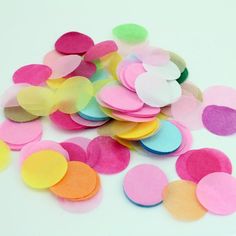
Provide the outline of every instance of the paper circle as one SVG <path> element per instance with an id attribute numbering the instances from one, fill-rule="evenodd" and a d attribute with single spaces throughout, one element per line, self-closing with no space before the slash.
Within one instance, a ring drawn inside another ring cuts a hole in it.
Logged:
<path id="1" fill-rule="evenodd" d="M 162 170 L 157 167 L 153 165 L 147 164 L 142 164 L 133 168 L 126 174 L 123 185 L 124 191 L 126 195 L 130 200 L 136 204 L 143 206 L 154 206 L 162 202 L 162 192 L 164 188 L 168 183 L 167 177 Z"/>
<path id="2" fill-rule="evenodd" d="M 141 145 L 147 150 L 154 153 L 159 154 L 167 154 L 173 152 L 178 149 L 181 144 L 182 140 L 182 135 L 179 129 L 173 124 L 171 122 L 162 120 L 160 126 L 160 128 L 157 133 L 150 137 L 145 139 L 140 140 Z"/>
<path id="3" fill-rule="evenodd" d="M 217 173 L 212 173 L 206 176 L 198 183 L 196 191 L 197 197 L 201 204 L 210 212 L 214 214 L 223 215 L 228 215 L 234 213 L 236 210 L 236 178 L 226 173 L 220 172 L 215 172 Z"/>
<path id="4" fill-rule="evenodd" d="M 118 48 L 116 44 L 113 40 L 108 40 L 99 43 L 95 45 L 88 50 L 84 56 L 84 60 L 87 61 L 93 61 L 98 59 L 110 53 L 117 51 Z"/>
<path id="5" fill-rule="evenodd" d="M 67 168 L 67 162 L 63 155 L 57 152 L 49 150 L 45 150 L 43 151 L 37 152 L 28 157 L 23 163 L 22 166 L 21 174 L 24 181 L 27 185 L 33 188 L 40 189 L 45 189 L 50 187 L 54 185 L 60 181 L 64 176 L 66 174 Z"/>
<path id="6" fill-rule="evenodd" d="M 87 150 L 88 159 L 87 163 L 92 167 L 99 173 L 106 174 L 113 174 L 118 173 L 122 171 L 128 166 L 130 159 L 130 153 L 129 149 L 125 147 L 110 137 L 106 136 L 98 136 L 89 143 Z"/>
<path id="7" fill-rule="evenodd" d="M 86 164 L 81 162 L 75 161 L 71 161 L 69 162 L 68 163 L 68 169 L 66 174 L 62 180 L 58 183 L 50 188 L 50 191 L 57 196 L 64 198 L 71 199 L 78 199 L 83 198 L 90 194 L 95 188 L 97 184 L 97 175 L 95 171 Z"/>
<path id="8" fill-rule="evenodd" d="M 181 88 L 177 81 L 167 81 L 163 79 L 160 77 L 155 73 L 146 72 L 138 76 L 138 77 L 135 82 L 135 87 L 138 97 L 145 103 L 150 106 L 157 107 L 162 107 L 170 104 L 178 100 L 181 95 Z"/>
<path id="9" fill-rule="evenodd" d="M 33 86 L 24 88 L 18 93 L 17 98 L 19 105 L 28 112 L 33 115 L 38 116 L 46 116 L 52 113 L 55 109 L 56 105 L 55 96 L 54 92 L 49 89 L 45 87 Z"/>
<path id="10" fill-rule="evenodd" d="M 42 84 L 51 76 L 52 72 L 51 68 L 48 67 L 48 66 L 40 64 L 29 64 L 31 65 L 27 65 L 20 68 L 13 74 L 13 79 L 14 83 L 27 83 L 33 85 L 38 85 Z"/>
<path id="11" fill-rule="evenodd" d="M 28 143 L 32 141 L 38 137 L 43 132 L 42 129 L 42 125 L 40 121 L 38 120 L 33 121 L 25 123 L 17 123 L 7 120 L 0 125 L 0 138 L 4 141 L 9 144 L 20 145 Z"/>
<path id="12" fill-rule="evenodd" d="M 60 143 L 60 144 L 63 148 L 64 149 L 68 152 L 70 162 L 71 161 L 78 161 L 86 163 L 87 159 L 87 154 L 83 148 L 78 145 L 74 143 L 68 142 L 64 142 Z"/>
<path id="13" fill-rule="evenodd" d="M 103 87 L 101 91 L 99 92 L 98 96 L 103 102 L 112 107 L 115 109 L 122 111 L 135 111 L 141 109 L 143 106 L 143 102 L 138 98 L 136 94 L 119 85 L 114 85 L 112 86 L 107 86 Z"/>
<path id="14" fill-rule="evenodd" d="M 232 109 L 228 107 L 212 105 L 206 107 L 203 111 L 202 117 L 202 121 L 205 128 L 212 133 L 222 136 L 227 136 L 236 133 L 236 110 Z"/>
<path id="15" fill-rule="evenodd" d="M 112 31 L 113 35 L 118 39 L 125 42 L 133 44 L 139 43 L 145 41 L 148 35 L 148 32 L 143 26 L 135 24 L 129 23 L 128 24 L 124 24 L 116 26 Z"/>
<path id="16" fill-rule="evenodd" d="M 79 54 L 81 55 L 88 51 L 94 44 L 93 40 L 88 36 L 79 32 L 67 32 L 58 38 L 55 44 L 55 49 L 59 52 L 65 54 Z"/>
<path id="17" fill-rule="evenodd" d="M 178 220 L 191 221 L 197 220 L 201 218 L 206 214 L 206 210 L 204 208 L 199 202 L 196 196 L 196 186 L 194 183 L 187 181 L 178 180 L 170 183 L 166 186 L 163 192 L 163 202 L 164 206 L 171 215 Z"/>

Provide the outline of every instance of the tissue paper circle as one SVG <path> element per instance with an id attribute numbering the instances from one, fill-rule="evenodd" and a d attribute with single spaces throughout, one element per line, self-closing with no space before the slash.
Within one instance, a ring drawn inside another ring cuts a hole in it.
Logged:
<path id="1" fill-rule="evenodd" d="M 0 141 L 0 171 L 4 170 L 9 164 L 10 162 L 10 150 L 7 144 L 1 140 Z"/>
<path id="2" fill-rule="evenodd" d="M 186 63 L 184 59 L 177 54 L 173 52 L 169 52 L 170 60 L 177 65 L 181 73 L 183 73 L 186 68 Z"/>
<path id="3" fill-rule="evenodd" d="M 56 51 L 57 50 L 53 50 L 49 52 L 44 56 L 43 60 L 43 64 L 44 64 L 50 67 L 55 63 L 55 60 L 56 62 L 58 58 L 59 60 L 59 58 L 64 56 L 64 54 L 62 54 Z"/>
<path id="4" fill-rule="evenodd" d="M 149 71 L 155 73 L 159 76 L 167 80 L 175 80 L 179 78 L 181 74 L 179 69 L 176 64 L 171 61 L 170 61 L 166 63 L 166 64 L 158 66 L 153 66 L 148 64 L 144 64 L 144 66 L 145 70 L 149 72 Z"/>
<path id="5" fill-rule="evenodd" d="M 51 68 L 48 67 L 48 66 L 40 64 L 29 64 L 31 65 L 27 65 L 20 68 L 13 74 L 13 79 L 14 83 L 27 83 L 33 85 L 40 85 L 42 84 L 51 76 L 52 72 Z"/>
<path id="6" fill-rule="evenodd" d="M 49 117 L 53 123 L 57 126 L 62 129 L 69 130 L 80 130 L 86 127 L 77 123 L 72 120 L 70 115 L 59 111 L 57 111 L 55 112 L 49 116 Z"/>
<path id="7" fill-rule="evenodd" d="M 72 114 L 77 112 L 85 108 L 88 104 L 93 95 L 93 88 L 92 84 L 87 78 L 83 77 L 73 77 L 71 78 L 66 80 L 59 88 L 56 92 L 55 97 L 56 95 L 56 100 L 58 105 L 58 109 L 62 112 L 69 114 Z"/>
<path id="8" fill-rule="evenodd" d="M 51 78 L 60 78 L 65 76 L 72 72 L 80 65 L 81 61 L 81 57 L 77 55 L 69 55 L 58 58 L 51 66 L 52 70 L 52 72 Z"/>
<path id="9" fill-rule="evenodd" d="M 78 161 L 86 163 L 87 159 L 87 154 L 83 148 L 78 145 L 74 143 L 68 142 L 63 142 L 59 144 L 68 152 L 69 156 L 69 160 L 72 161 Z"/>
<path id="10" fill-rule="evenodd" d="M 201 129 L 203 125 L 202 122 L 202 118 L 201 120 L 203 109 L 203 103 L 196 99 L 192 96 L 188 96 L 182 95 L 179 100 L 171 105 L 171 111 L 173 118 L 190 129 L 192 130 L 196 130 Z"/>
<path id="11" fill-rule="evenodd" d="M 84 60 L 87 61 L 93 61 L 98 59 L 104 56 L 105 56 L 110 53 L 114 52 L 118 50 L 118 48 L 116 44 L 113 40 L 108 40 L 99 43 L 95 45 L 88 50 L 84 56 Z"/>
<path id="12" fill-rule="evenodd" d="M 84 118 L 77 114 L 72 114 L 71 117 L 72 120 L 80 125 L 87 127 L 97 127 L 102 125 L 106 123 L 109 120 L 101 121 L 92 121 L 84 119 Z"/>
<path id="13" fill-rule="evenodd" d="M 45 151 L 41 151 L 34 153 L 30 156 L 23 162 L 22 167 L 21 174 L 24 181 L 27 185 L 33 188 L 40 189 L 45 189 L 50 187 L 54 185 L 60 181 L 64 176 L 66 174 L 67 168 L 67 162 L 64 156 L 61 154 L 57 152 L 49 150 L 43 150 Z"/>
<path id="14" fill-rule="evenodd" d="M 192 150 L 180 155 L 176 163 L 176 170 L 180 178 L 192 181 L 197 183 L 198 182 L 205 176 L 211 173 L 216 172 L 225 172 L 231 174 L 232 172 L 232 165 L 230 159 L 222 152 L 216 149 L 210 148 L 201 148 L 203 149 Z"/>
<path id="15" fill-rule="evenodd" d="M 49 89 L 45 87 L 33 86 L 24 88 L 18 93 L 17 98 L 19 105 L 28 112 L 33 115 L 38 116 L 46 116 L 50 114 L 55 110 L 56 104 L 54 92 Z"/>
<path id="16" fill-rule="evenodd" d="M 12 121 L 21 123 L 22 122 L 27 122 L 32 121 L 40 117 L 33 115 L 26 111 L 21 107 L 19 106 L 15 106 L 17 107 L 5 107 L 4 110 L 4 114 L 6 118 Z"/>
<path id="17" fill-rule="evenodd" d="M 236 95 L 236 91 L 234 88 L 226 86 L 220 85 L 215 85 L 217 86 L 212 86 L 206 89 L 203 93 L 204 104 L 207 106 L 208 105 L 213 105 L 224 106 L 229 107 L 233 109 L 236 109 L 236 103 L 235 105 Z"/>
<path id="18" fill-rule="evenodd" d="M 236 178 L 226 173 L 220 172 L 216 172 L 210 174 L 206 176 L 198 183 L 196 191 L 197 197 L 201 204 L 210 212 L 214 214 L 223 215 L 228 215 L 234 213 L 236 210 Z"/>
<path id="19" fill-rule="evenodd" d="M 112 31 L 113 35 L 118 39 L 127 43 L 133 44 L 140 43 L 146 40 L 147 36 L 148 36 L 148 32 L 143 26 L 135 24 L 129 23 L 125 24 L 124 24 L 116 26 Z"/>
<path id="20" fill-rule="evenodd" d="M 18 145 L 26 144 L 32 141 L 42 134 L 42 125 L 40 121 L 38 120 L 33 121 L 25 123 L 16 123 L 9 120 L 5 120 L 0 126 L 0 138 L 4 141 L 9 144 Z"/>
<path id="21" fill-rule="evenodd" d="M 164 188 L 168 183 L 167 178 L 162 170 L 157 167 L 153 165 L 147 164 L 142 164 L 133 168 L 126 174 L 123 185 L 124 191 L 126 195 L 130 200 L 136 204 L 143 206 L 154 206 L 162 202 L 162 193 Z"/>
<path id="22" fill-rule="evenodd" d="M 155 132 L 159 129 L 160 125 L 160 123 L 159 119 L 155 119 L 155 120 L 149 122 L 139 123 L 132 129 L 126 132 L 120 133 L 122 134 L 117 134 L 118 137 L 123 139 L 132 140 L 138 140 L 146 136 Z"/>
<path id="23" fill-rule="evenodd" d="M 87 163 L 92 167 L 98 172 L 104 174 L 113 174 L 118 173 L 122 171 L 128 166 L 130 159 L 130 153 L 129 149 L 125 147 L 110 137 L 106 136 L 98 136 L 89 143 L 87 150 L 88 159 Z"/>
<path id="24" fill-rule="evenodd" d="M 117 110 L 124 111 L 136 111 L 142 108 L 144 104 L 138 97 L 136 94 L 119 85 L 115 85 L 111 86 L 107 86 L 102 88 L 98 95 L 99 99 L 106 104 Z"/>
<path id="25" fill-rule="evenodd" d="M 65 54 L 77 54 L 82 55 L 88 51 L 94 44 L 93 40 L 88 36 L 84 34 L 77 32 L 68 32 L 59 37 L 55 44 L 55 49 L 59 52 Z"/>
<path id="26" fill-rule="evenodd" d="M 81 110 L 79 114 L 86 116 L 89 120 L 96 121 L 103 121 L 108 119 L 109 118 L 100 108 L 100 106 L 97 101 L 95 97 L 93 97 L 85 108 Z"/>
<path id="27" fill-rule="evenodd" d="M 135 87 L 138 97 L 145 103 L 150 106 L 157 107 L 162 107 L 170 104 L 178 100 L 181 95 L 181 88 L 177 81 L 167 81 L 165 80 L 160 77 L 155 73 L 146 72 L 138 76 L 136 80 L 135 81 Z"/>
<path id="28" fill-rule="evenodd" d="M 84 149 L 86 151 L 88 146 L 91 141 L 90 139 L 83 137 L 72 137 L 74 138 L 67 139 L 66 142 L 74 143 L 74 144 L 78 145 Z"/>
<path id="29" fill-rule="evenodd" d="M 95 171 L 86 164 L 81 162 L 75 161 L 72 161 L 68 162 L 68 169 L 63 179 L 55 185 L 50 188 L 50 191 L 56 195 L 56 196 L 69 199 L 78 199 L 83 198 L 90 194 L 95 189 L 97 182 L 97 175 Z"/>
<path id="30" fill-rule="evenodd" d="M 201 218 L 206 214 L 206 210 L 199 202 L 196 196 L 196 184 L 192 183 L 193 182 L 179 180 L 170 183 L 166 186 L 163 192 L 163 202 L 164 206 L 173 217 L 179 220 L 190 221 L 192 221 L 197 220 Z"/>
<path id="31" fill-rule="evenodd" d="M 236 110 L 232 109 L 228 107 L 212 105 L 211 105 L 209 106 L 208 106 L 203 110 L 202 119 L 203 124 L 207 130 L 217 135 L 224 136 L 232 135 L 232 134 L 236 133 Z"/>
<path id="32" fill-rule="evenodd" d="M 173 152 L 179 148 L 181 144 L 182 140 L 182 135 L 179 129 L 172 123 L 171 122 L 162 120 L 160 126 L 160 128 L 157 133 L 156 133 L 152 136 L 145 139 L 141 139 L 140 142 L 143 147 L 147 150 L 154 153 L 159 154 L 167 154 Z"/>

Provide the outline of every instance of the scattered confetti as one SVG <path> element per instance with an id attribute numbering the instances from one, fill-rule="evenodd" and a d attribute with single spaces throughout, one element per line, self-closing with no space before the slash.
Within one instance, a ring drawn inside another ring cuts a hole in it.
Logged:
<path id="1" fill-rule="evenodd" d="M 104 175 L 120 174 L 124 176 L 123 190 L 129 200 L 139 206 L 153 207 L 161 203 L 176 220 L 193 221 L 201 218 L 208 212 L 219 215 L 228 215 L 236 212 L 236 179 L 232 176 L 233 168 L 230 158 L 221 151 L 213 148 L 203 148 L 191 150 L 193 139 L 191 131 L 205 128 L 214 134 L 223 136 L 234 135 L 236 131 L 236 89 L 222 85 L 212 86 L 203 91 L 189 80 L 189 69 L 184 59 L 174 52 L 151 45 L 148 37 L 149 33 L 144 27 L 136 24 L 120 24 L 111 31 L 114 38 L 95 43 L 91 36 L 75 31 L 67 32 L 57 38 L 53 49 L 44 55 L 42 64 L 29 64 L 16 69 L 12 77 L 14 84 L 5 91 L 1 99 L 1 106 L 6 119 L 0 123 L 0 171 L 9 166 L 11 151 L 19 151 L 18 166 L 21 171 L 22 178 L 26 185 L 35 189 L 49 190 L 62 208 L 72 213 L 86 213 L 98 207 L 102 200 L 103 190 L 99 174 Z M 181 180 L 168 183 L 168 179 L 165 173 L 156 165 L 142 164 L 129 169 L 129 165 L 136 153 L 155 159 L 164 159 L 177 157 L 176 171 Z M 81 136 L 75 136 L 58 142 L 51 140 L 41 140 L 43 132 L 42 124 L 46 118 L 49 117 L 52 128 L 65 130 L 64 132 L 76 134 L 81 131 L 98 127 L 98 136 L 89 139 Z"/>

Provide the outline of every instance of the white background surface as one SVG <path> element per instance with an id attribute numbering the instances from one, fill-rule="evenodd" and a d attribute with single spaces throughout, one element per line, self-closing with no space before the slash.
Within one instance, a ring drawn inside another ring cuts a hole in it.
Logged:
<path id="1" fill-rule="evenodd" d="M 50 50 L 58 36 L 66 31 L 75 30 L 83 32 L 93 37 L 96 42 L 110 38 L 112 28 L 118 24 L 128 22 L 140 23 L 149 29 L 151 44 L 177 52 L 186 59 L 190 73 L 190 79 L 202 89 L 215 84 L 223 84 L 236 87 L 236 30 L 235 26 L 236 18 L 236 1 L 204 0 L 199 1 L 187 0 L 169 1 L 149 0 L 142 1 L 134 0 L 102 0 L 98 1 L 80 0 L 43 0 L 37 1 L 27 0 L 0 0 L 0 94 L 11 84 L 11 74 L 21 65 L 32 63 L 40 63 L 44 54 Z M 162 205 L 152 208 L 140 208 L 130 203 L 124 196 L 122 190 L 122 181 L 127 170 L 117 175 L 111 176 L 102 176 L 102 184 L 104 191 L 103 203 L 95 210 L 87 214 L 72 214 L 63 210 L 48 192 L 37 192 L 25 187 L 21 180 L 17 163 L 18 154 L 14 152 L 12 165 L 5 171 L 0 174 L 0 236 L 7 236 L 67 236 L 71 235 L 102 236 L 140 235 L 185 236 L 213 235 L 222 236 L 236 235 L 236 214 L 225 217 L 221 217 L 208 214 L 201 220 L 191 223 L 180 222 L 172 219 Z M 194 148 L 209 147 L 219 148 L 229 155 L 234 165 L 234 175 L 236 175 L 236 157 L 235 136 L 228 138 L 214 136 L 203 129 L 193 133 L 194 139 Z M 152 159 L 146 156 L 140 156 L 136 153 L 132 153 L 132 159 L 128 169 L 140 163 L 151 163 L 157 165 L 163 169 L 170 180 L 176 180 L 177 176 L 174 168 L 176 159 Z M 72 136 L 81 135 L 85 137 L 96 137 L 96 131 L 85 131 L 78 133 L 63 132 L 52 127 L 46 119 L 44 123 L 45 130 L 43 138 L 61 141 Z M 0 122 L 4 119 L 1 113 Z"/>

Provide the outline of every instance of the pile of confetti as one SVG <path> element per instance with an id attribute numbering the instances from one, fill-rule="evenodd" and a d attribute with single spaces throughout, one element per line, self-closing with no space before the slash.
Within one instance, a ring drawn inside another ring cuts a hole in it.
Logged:
<path id="1" fill-rule="evenodd" d="M 42 64 L 32 64 L 23 66 L 14 72 L 12 79 L 14 83 L 3 95 L 1 102 L 6 120 L 0 124 L 0 171 L 10 164 L 10 150 L 19 151 L 19 161 L 22 179 L 27 186 L 34 189 L 47 189 L 53 194 L 64 209 L 74 212 L 86 212 L 95 208 L 102 202 L 102 189 L 99 174 L 113 175 L 127 169 L 131 159 L 130 150 L 159 158 L 177 157 L 176 171 L 181 180 L 169 182 L 166 174 L 157 165 L 142 164 L 130 169 L 124 177 L 123 190 L 126 197 L 133 203 L 140 206 L 153 207 L 162 203 L 169 213 L 178 220 L 196 220 L 201 218 L 208 212 L 219 215 L 227 215 L 236 212 L 236 178 L 232 176 L 232 165 L 230 159 L 221 151 L 209 147 L 191 151 L 192 139 L 191 131 L 205 128 L 215 135 L 227 136 L 236 133 L 236 90 L 226 86 L 212 86 L 203 92 L 195 85 L 187 81 L 188 71 L 184 59 L 175 53 L 150 45 L 148 39 L 148 32 L 144 27 L 134 24 L 123 24 L 114 28 L 112 32 L 115 39 L 96 43 L 87 35 L 77 32 L 67 32 L 57 39 L 53 49 L 44 56 Z M 98 127 L 98 136 L 92 140 L 79 136 L 73 137 L 60 143 L 50 140 L 41 140 L 43 135 L 43 117 L 49 117 L 53 125 L 59 129 L 75 131 Z"/>

